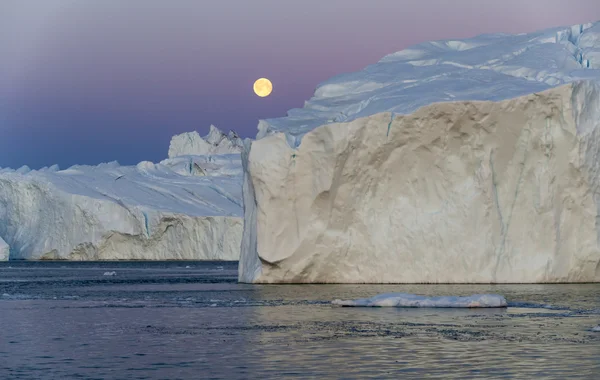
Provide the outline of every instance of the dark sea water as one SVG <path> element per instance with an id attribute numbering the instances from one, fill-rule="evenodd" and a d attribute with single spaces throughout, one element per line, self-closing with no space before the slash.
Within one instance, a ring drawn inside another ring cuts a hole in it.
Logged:
<path id="1" fill-rule="evenodd" d="M 600 334 L 590 329 L 600 323 L 600 284 L 562 285 L 453 286 L 449 285 L 255 285 L 237 284 L 237 263 L 161 262 L 89 263 L 81 262 L 8 262 L 0 264 L 0 379 L 167 379 L 370 378 L 408 379 L 413 378 L 497 378 L 600 379 Z M 366 308 L 343 308 L 330 305 L 330 300 L 365 297 L 385 292 L 406 292 L 427 295 L 468 295 L 476 293 L 497 293 L 505 295 L 511 306 L 506 309 L 482 310 Z"/>

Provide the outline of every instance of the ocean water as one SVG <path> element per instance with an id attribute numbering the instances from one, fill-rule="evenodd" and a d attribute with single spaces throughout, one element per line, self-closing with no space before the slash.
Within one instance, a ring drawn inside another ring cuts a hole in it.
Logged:
<path id="1" fill-rule="evenodd" d="M 132 262 L 116 263 L 56 262 L 6 262 L 0 264 L 0 379 L 221 379 L 315 378 L 320 379 L 357 378 L 438 378 L 442 379 L 495 378 L 600 379 L 600 333 L 590 330 L 600 322 L 600 284 L 475 286 L 471 285 L 259 285 L 237 284 L 237 262 Z M 330 302 L 336 298 L 348 299 L 372 296 L 383 292 L 404 292 L 428 295 L 468 295 L 476 293 L 497 293 L 505 295 L 510 305 L 507 309 L 466 310 L 448 309 L 346 308 L 332 306 Z"/>

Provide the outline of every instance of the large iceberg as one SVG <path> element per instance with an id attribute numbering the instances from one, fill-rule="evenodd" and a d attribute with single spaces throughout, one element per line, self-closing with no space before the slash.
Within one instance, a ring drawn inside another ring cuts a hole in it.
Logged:
<path id="1" fill-rule="evenodd" d="M 226 134 L 221 131 L 212 124 L 209 129 L 209 133 L 202 138 L 197 131 L 188 132 L 173 136 L 171 140 L 168 152 L 168 157 L 171 158 L 184 155 L 204 155 L 227 154 L 240 154 L 243 144 L 241 139 L 233 130 Z"/>
<path id="2" fill-rule="evenodd" d="M 239 154 L 209 156 L 180 156 L 164 160 L 157 164 L 145 161 L 135 166 L 121 166 L 115 162 L 92 166 L 77 165 L 61 171 L 55 166 L 35 171 L 25 167 L 16 170 L 0 169 L 0 237 L 10 245 L 10 259 L 126 260 L 238 260 L 242 229 L 242 174 Z M 0 258 L 4 249 L 0 242 Z"/>
<path id="3" fill-rule="evenodd" d="M 260 121 L 257 141 L 246 141 L 242 155 L 244 171 L 244 229 L 239 275 L 241 282 L 272 283 L 519 283 L 600 281 L 600 86 L 600 22 L 519 35 L 493 34 L 470 39 L 427 42 L 390 55 L 359 72 L 340 75 L 320 85 L 303 109 L 290 110 L 287 117 Z"/>

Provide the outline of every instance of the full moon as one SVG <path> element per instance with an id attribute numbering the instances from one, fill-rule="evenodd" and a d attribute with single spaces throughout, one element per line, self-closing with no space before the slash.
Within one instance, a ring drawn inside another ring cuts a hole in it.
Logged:
<path id="1" fill-rule="evenodd" d="M 256 94 L 260 97 L 265 97 L 269 95 L 272 91 L 273 86 L 269 79 L 265 78 L 259 78 L 254 82 L 253 89 Z"/>

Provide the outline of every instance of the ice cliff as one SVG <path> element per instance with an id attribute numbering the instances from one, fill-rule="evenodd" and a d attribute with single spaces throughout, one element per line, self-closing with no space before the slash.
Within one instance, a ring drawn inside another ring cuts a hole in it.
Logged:
<path id="1" fill-rule="evenodd" d="M 183 259 L 206 260 L 238 260 L 242 228 L 242 201 L 241 196 L 242 174 L 239 154 L 209 156 L 181 156 L 167 159 L 158 163 L 142 162 L 135 166 L 121 166 L 115 162 L 93 166 L 74 166 L 62 171 L 56 166 L 35 171 L 25 167 L 16 170 L 0 169 L 0 236 L 10 247 L 10 259 L 126 260 L 166 260 Z M 7 250 L 0 239 L 0 259 Z"/>
<path id="2" fill-rule="evenodd" d="M 400 283 L 516 283 L 600 281 L 600 112 L 600 22 L 516 35 L 494 34 L 469 39 L 427 42 L 390 55 L 359 72 L 341 75 L 321 84 L 303 109 L 290 110 L 287 117 L 260 121 L 257 141 L 246 141 L 242 155 L 244 174 L 244 229 L 239 276 L 241 282 Z"/>
<path id="3" fill-rule="evenodd" d="M 5 241 L 1 238 L 0 239 L 0 261 L 5 261 L 9 259 L 9 247 Z"/>
<path id="4" fill-rule="evenodd" d="M 209 132 L 206 136 L 202 137 L 195 131 L 181 134 L 173 136 L 170 143 L 168 154 L 169 158 L 185 155 L 205 155 L 228 154 L 240 154 L 243 143 L 239 136 L 231 130 L 227 135 L 211 124 Z"/>

